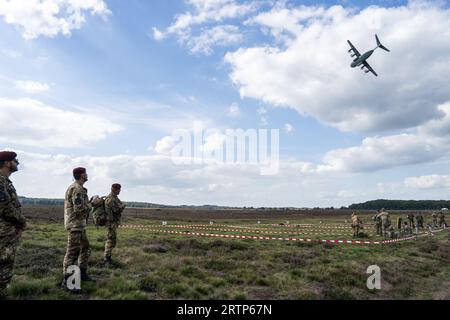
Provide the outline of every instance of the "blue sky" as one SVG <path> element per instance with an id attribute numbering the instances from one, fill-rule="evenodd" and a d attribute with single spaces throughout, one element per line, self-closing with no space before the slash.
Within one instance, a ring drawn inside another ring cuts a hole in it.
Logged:
<path id="1" fill-rule="evenodd" d="M 124 183 L 123 199 L 175 204 L 204 204 L 271 206 L 337 206 L 378 198 L 446 198 L 450 184 L 446 169 L 449 147 L 446 138 L 450 93 L 445 75 L 450 67 L 448 52 L 449 2 L 423 1 L 245 1 L 226 0 L 150 1 L 90 0 L 83 3 L 65 0 L 4 1 L 0 2 L 0 120 L 9 123 L 1 129 L 1 147 L 20 151 L 24 170 L 16 174 L 18 192 L 27 196 L 61 197 L 70 179 L 71 167 L 80 165 L 87 166 L 91 176 L 88 187 L 92 194 L 106 193 L 108 184 L 117 181 Z M 230 129 L 280 129 L 280 175 L 263 177 L 248 168 L 174 166 L 167 154 L 167 141 L 175 129 L 190 129 L 200 122 L 207 128 Z M 363 51 L 375 47 L 374 32 L 393 53 L 376 52 L 369 62 L 380 75 L 378 79 L 351 67 L 345 40 L 350 39 Z M 44 15 L 45 1 L 60 11 Z M 46 174 L 49 181 L 39 188 L 32 184 Z M 440 39 L 439 43 L 426 36 L 430 33 Z M 431 27 L 422 22 L 432 19 Z M 230 105 L 238 112 L 232 115 Z"/>

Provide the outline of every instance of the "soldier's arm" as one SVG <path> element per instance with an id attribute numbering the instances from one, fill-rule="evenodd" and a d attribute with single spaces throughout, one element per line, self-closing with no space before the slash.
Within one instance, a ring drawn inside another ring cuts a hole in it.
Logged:
<path id="1" fill-rule="evenodd" d="M 108 197 L 105 201 L 105 210 L 108 222 L 113 220 L 113 199 Z"/>
<path id="2" fill-rule="evenodd" d="M 13 224 L 17 229 L 21 229 L 23 230 L 26 226 L 26 222 L 25 218 L 21 212 L 21 210 L 17 208 L 13 205 L 13 200 L 10 196 L 4 184 L 0 184 L 0 215 L 4 220 L 9 222 Z"/>
<path id="3" fill-rule="evenodd" d="M 119 200 L 118 202 L 117 200 L 117 205 L 119 213 L 122 213 L 126 206 Z"/>

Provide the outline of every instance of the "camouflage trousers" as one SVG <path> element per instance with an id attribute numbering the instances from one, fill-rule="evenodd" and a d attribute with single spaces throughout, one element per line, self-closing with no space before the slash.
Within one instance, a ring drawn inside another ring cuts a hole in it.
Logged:
<path id="1" fill-rule="evenodd" d="M 117 241 L 117 231 L 118 225 L 116 224 L 111 224 L 107 225 L 107 239 L 105 245 L 104 257 L 107 258 L 111 258 L 112 252 L 112 250 L 116 247 Z"/>
<path id="2" fill-rule="evenodd" d="M 19 237 L 16 232 L 16 228 L 12 225 L 6 222 L 0 221 L 0 292 L 7 287 L 11 280 L 13 275 L 13 271 L 16 251 L 19 241 Z"/>
<path id="3" fill-rule="evenodd" d="M 91 252 L 89 243 L 85 229 L 82 231 L 69 231 L 67 245 L 66 253 L 64 258 L 63 267 L 63 273 L 65 274 L 68 267 L 72 265 L 78 265 L 82 269 L 86 270 L 88 265 L 88 260 Z"/>
<path id="4" fill-rule="evenodd" d="M 381 235 L 382 231 L 381 223 L 376 223 L 376 233 L 377 235 Z"/>
<path id="5" fill-rule="evenodd" d="M 381 235 L 384 237 L 386 237 L 390 227 L 390 225 L 386 223 L 382 223 L 381 228 Z"/>

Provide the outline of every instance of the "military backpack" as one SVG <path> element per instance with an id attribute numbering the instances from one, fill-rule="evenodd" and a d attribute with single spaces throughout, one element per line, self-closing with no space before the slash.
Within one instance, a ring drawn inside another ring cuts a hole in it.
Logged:
<path id="1" fill-rule="evenodd" d="M 93 220 L 95 226 L 105 226 L 107 221 L 107 217 L 105 205 L 105 197 L 99 197 L 99 198 L 93 206 L 92 212 Z"/>

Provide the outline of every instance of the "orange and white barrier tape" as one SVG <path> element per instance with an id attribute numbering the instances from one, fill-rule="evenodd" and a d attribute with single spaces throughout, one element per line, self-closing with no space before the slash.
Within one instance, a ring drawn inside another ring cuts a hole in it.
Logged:
<path id="1" fill-rule="evenodd" d="M 350 223 L 346 224 L 328 224 L 324 223 L 320 224 L 286 224 L 280 223 L 282 224 L 261 224 L 259 225 L 265 226 L 280 227 L 301 228 L 303 227 L 308 228 L 312 227 L 313 228 L 332 228 L 336 229 L 345 228 L 351 228 L 351 227 Z M 376 225 L 368 223 L 364 223 L 365 228 L 366 227 L 373 227 Z"/>
<path id="2" fill-rule="evenodd" d="M 180 226 L 184 228 L 188 227 L 193 228 L 206 228 L 223 227 L 240 229 L 251 230 L 259 230 L 264 231 L 271 230 L 268 228 L 262 228 L 250 226 L 225 225 L 221 224 L 208 225 L 206 224 L 193 224 L 191 225 L 163 225 L 163 227 L 175 227 L 175 228 Z M 330 233 L 335 233 L 345 231 L 341 229 L 348 229 L 346 228 L 341 228 L 323 227 L 325 228 L 317 227 L 310 227 L 312 228 L 307 228 L 308 231 L 312 230 L 317 229 L 321 230 L 323 234 L 324 233 L 330 229 Z M 362 230 L 366 230 L 366 232 L 373 233 L 373 230 L 362 229 Z M 351 231 L 351 227 L 349 227 L 348 230 L 344 230 L 347 231 Z M 281 230 L 280 233 L 284 233 Z M 296 230 L 300 230 L 299 229 L 296 228 Z M 240 231 L 242 230 L 238 230 L 236 231 Z"/>
<path id="3" fill-rule="evenodd" d="M 289 238 L 282 237 L 260 236 L 225 234 L 205 233 L 185 231 L 186 232 L 170 230 L 165 230 L 154 227 L 150 227 L 147 225 L 121 225 L 120 228 L 138 230 L 151 231 L 163 233 L 173 234 L 194 236 L 223 238 L 242 239 L 264 240 L 287 241 L 307 242 L 312 243 L 316 242 L 320 243 L 331 244 L 369 244 L 373 245 L 386 244 L 403 241 L 416 239 L 418 237 L 413 236 L 397 239 L 378 241 L 354 240 L 339 240 L 319 239 L 299 238 L 287 237 Z"/>
<path id="4" fill-rule="evenodd" d="M 323 235 L 324 233 L 328 234 L 337 235 L 345 235 L 342 233 L 337 231 L 329 232 L 304 232 L 296 231 L 298 232 L 290 231 L 275 231 L 268 229 L 236 229 L 220 228 L 216 228 L 208 226 L 178 225 L 164 225 L 163 227 L 164 229 L 169 228 L 178 228 L 202 230 L 222 231 L 227 232 L 245 232 L 249 233 L 268 234 L 291 234 L 298 235 L 302 234 L 309 235 Z"/>

